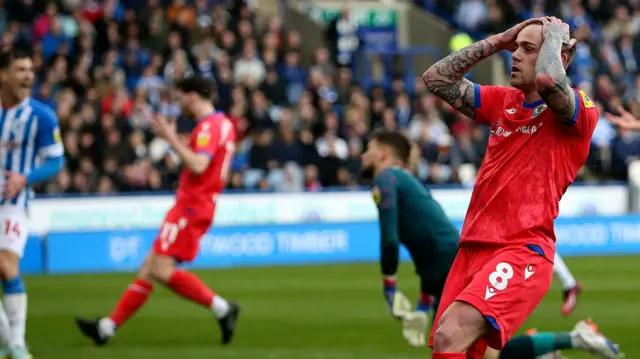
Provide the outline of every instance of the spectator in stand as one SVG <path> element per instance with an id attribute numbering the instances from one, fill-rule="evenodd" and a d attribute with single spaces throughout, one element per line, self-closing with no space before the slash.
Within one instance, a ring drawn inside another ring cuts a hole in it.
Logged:
<path id="1" fill-rule="evenodd" d="M 327 27 L 331 48 L 318 48 L 312 53 L 303 53 L 303 34 L 293 29 L 286 29 L 276 17 L 259 23 L 254 9 L 241 0 L 46 1 L 0 0 L 0 47 L 7 48 L 18 42 L 30 42 L 38 72 L 34 97 L 50 105 L 60 119 L 66 151 L 66 168 L 54 182 L 36 189 L 43 193 L 108 193 L 138 190 L 174 190 L 180 163 L 167 144 L 150 132 L 146 121 L 156 113 L 163 113 L 187 130 L 194 124 L 181 117 L 171 85 L 175 79 L 196 73 L 215 78 L 220 91 L 215 107 L 226 112 L 235 125 L 238 141 L 229 187 L 246 190 L 316 190 L 333 186 L 353 187 L 367 182 L 361 179 L 359 159 L 371 131 L 382 128 L 402 130 L 421 150 L 416 172 L 424 183 L 459 183 L 460 167 L 466 175 L 482 162 L 488 135 L 486 128 L 478 127 L 427 92 L 421 80 L 408 84 L 401 71 L 371 88 L 357 82 L 358 63 L 349 60 L 361 42 L 357 35 L 358 25 L 347 8 Z M 640 1 L 595 0 L 589 1 L 456 0 L 415 0 L 418 4 L 450 21 L 460 20 L 455 27 L 470 34 L 498 32 L 523 19 L 543 14 L 558 15 L 571 22 L 581 42 L 569 71 L 572 82 L 596 101 L 602 113 L 622 104 L 640 118 L 640 47 L 636 35 L 640 29 Z M 627 159 L 639 155 L 639 135 L 614 128 L 606 121 L 600 121 L 592 142 L 593 152 L 581 175 L 583 179 L 625 179 Z"/>
<path id="2" fill-rule="evenodd" d="M 573 86 L 585 91 L 601 110 L 601 114 L 623 104 L 636 118 L 640 113 L 640 79 L 640 44 L 636 35 L 640 30 L 640 2 L 632 0 L 572 0 L 566 1 L 474 0 L 441 1 L 435 0 L 413 0 L 417 5 L 440 16 L 457 28 L 481 38 L 501 31 L 524 19 L 544 15 L 558 16 L 570 24 L 579 40 L 574 60 L 568 70 Z M 603 120 L 598 125 L 592 143 L 592 152 L 587 164 L 580 173 L 579 178 L 591 180 L 614 179 L 626 179 L 628 159 L 638 155 L 637 150 L 640 143 L 637 135 L 623 130 L 616 130 Z M 455 171 L 461 153 L 471 154 L 470 150 L 461 151 L 468 141 L 466 129 L 462 134 L 453 128 L 460 126 L 445 119 L 445 123 L 455 137 L 452 149 L 452 173 L 455 179 Z M 473 159 L 466 155 L 468 161 L 476 163 L 482 158 L 484 134 L 474 129 L 471 137 L 477 144 L 477 157 Z M 417 124 L 409 129 L 415 140 Z M 427 145 L 427 153 L 433 153 L 434 147 Z M 446 110 L 439 113 L 447 114 Z"/>

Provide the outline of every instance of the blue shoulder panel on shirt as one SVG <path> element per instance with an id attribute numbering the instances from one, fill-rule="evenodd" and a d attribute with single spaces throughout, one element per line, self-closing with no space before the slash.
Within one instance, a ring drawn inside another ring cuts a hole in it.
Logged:
<path id="1" fill-rule="evenodd" d="M 577 121 L 579 113 L 581 107 L 581 103 L 579 94 L 575 90 L 571 90 L 574 92 L 575 98 L 575 110 L 574 115 L 571 121 L 569 122 L 564 122 L 565 125 L 569 126 L 573 126 Z"/>
<path id="2" fill-rule="evenodd" d="M 481 106 L 481 90 L 480 85 L 474 83 L 474 105 L 476 109 L 480 108 Z"/>
<path id="3" fill-rule="evenodd" d="M 58 126 L 58 119 L 56 113 L 47 105 L 43 103 L 36 100 L 31 100 L 30 105 L 32 106 L 34 115 L 38 116 L 38 122 L 39 126 L 54 127 Z"/>

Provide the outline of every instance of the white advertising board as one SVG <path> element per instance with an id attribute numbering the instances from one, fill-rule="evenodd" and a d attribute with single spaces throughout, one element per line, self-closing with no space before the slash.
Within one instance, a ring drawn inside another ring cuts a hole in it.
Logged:
<path id="1" fill-rule="evenodd" d="M 282 193 L 244 194 L 223 194 L 218 199 L 215 222 L 217 226 L 237 226 L 272 224 L 298 224 L 318 222 L 334 223 L 372 221 L 377 219 L 377 212 L 369 192 L 364 191 L 332 192 L 286 194 Z M 30 228 L 32 232 L 39 233 L 67 231 L 145 228 L 156 228 L 161 222 L 165 213 L 174 202 L 173 196 L 163 195 L 143 195 L 137 196 L 95 197 L 48 199 L 36 199 L 31 203 L 30 218 Z M 628 189 L 622 185 L 612 186 L 574 186 L 567 191 L 560 204 L 560 217 L 578 217 L 586 215 L 601 215 L 606 216 L 626 214 L 628 206 Z M 431 191 L 453 221 L 463 219 L 471 197 L 471 189 L 436 189 Z"/>

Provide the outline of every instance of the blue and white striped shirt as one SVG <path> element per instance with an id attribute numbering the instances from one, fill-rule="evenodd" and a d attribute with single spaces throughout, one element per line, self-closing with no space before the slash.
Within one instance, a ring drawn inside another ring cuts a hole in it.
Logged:
<path id="1" fill-rule="evenodd" d="M 51 108 L 44 104 L 31 98 L 27 98 L 19 104 L 11 108 L 0 108 L 0 170 L 18 173 L 28 176 L 43 160 L 61 158 L 64 154 L 64 149 L 61 139 L 60 131 L 57 117 Z M 15 206 L 27 209 L 30 199 L 34 196 L 28 185 L 20 194 L 13 199 L 0 199 L 0 206 Z M 1 176 L 3 182 L 6 177 Z"/>

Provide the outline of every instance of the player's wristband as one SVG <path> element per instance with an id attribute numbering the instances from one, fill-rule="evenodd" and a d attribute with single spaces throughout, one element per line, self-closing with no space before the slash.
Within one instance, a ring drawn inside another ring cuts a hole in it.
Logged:
<path id="1" fill-rule="evenodd" d="M 383 281 L 385 290 L 386 289 L 394 289 L 396 286 L 396 276 L 383 276 Z"/>

